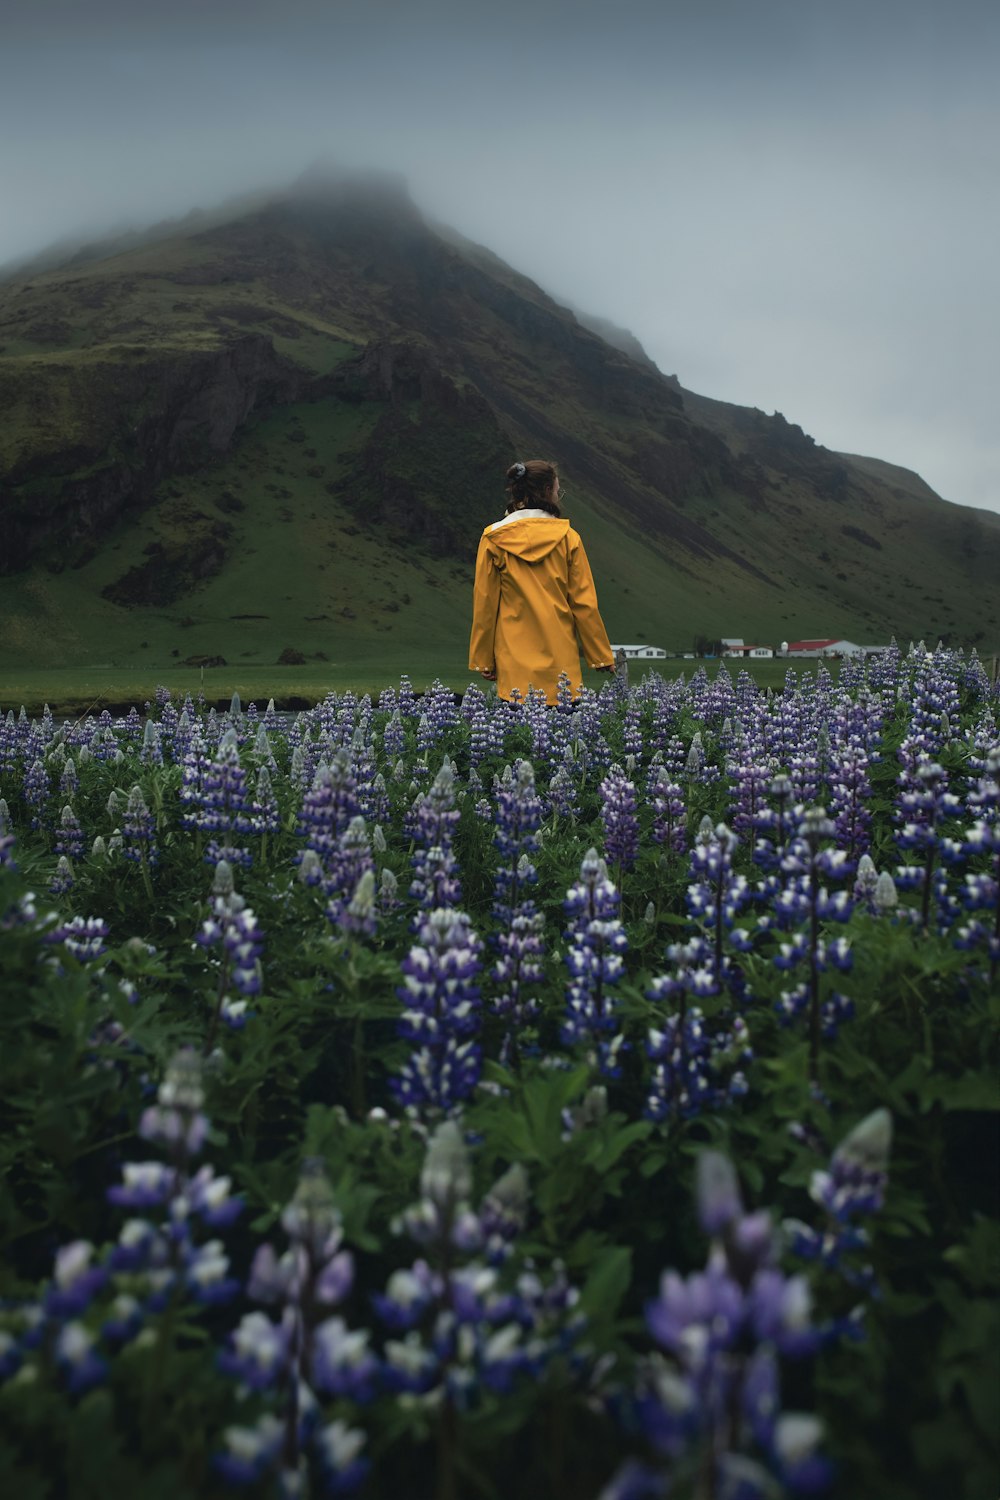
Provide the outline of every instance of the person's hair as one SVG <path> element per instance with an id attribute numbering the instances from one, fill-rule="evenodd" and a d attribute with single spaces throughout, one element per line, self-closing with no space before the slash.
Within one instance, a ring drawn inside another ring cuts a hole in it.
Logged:
<path id="1" fill-rule="evenodd" d="M 532 459 L 522 463 L 516 463 L 507 470 L 505 487 L 508 499 L 505 514 L 522 507 L 543 509 L 553 516 L 562 516 L 558 501 L 551 494 L 557 475 L 556 466 L 546 460 Z"/>

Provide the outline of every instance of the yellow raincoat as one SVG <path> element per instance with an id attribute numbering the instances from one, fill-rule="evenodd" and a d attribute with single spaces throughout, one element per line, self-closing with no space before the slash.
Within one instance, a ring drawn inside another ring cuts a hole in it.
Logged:
<path id="1" fill-rule="evenodd" d="M 530 686 L 544 691 L 549 705 L 556 705 L 559 674 L 566 672 L 574 698 L 581 690 L 580 649 L 590 668 L 613 666 L 612 650 L 598 607 L 595 586 L 582 540 L 566 519 L 533 510 L 515 512 L 484 530 L 477 554 L 469 664 L 470 671 L 496 670 L 498 696 L 507 700 L 515 687 L 526 698 Z"/>

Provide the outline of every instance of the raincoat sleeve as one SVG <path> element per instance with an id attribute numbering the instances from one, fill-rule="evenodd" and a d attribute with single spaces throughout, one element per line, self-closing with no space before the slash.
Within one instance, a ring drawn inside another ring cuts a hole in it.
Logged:
<path id="1" fill-rule="evenodd" d="M 469 650 L 469 670 L 493 670 L 495 666 L 494 640 L 500 601 L 500 574 L 486 535 L 480 541 L 476 563 L 473 605 L 473 619 Z"/>
<path id="2" fill-rule="evenodd" d="M 590 668 L 614 666 L 612 648 L 598 606 L 596 590 L 588 559 L 582 541 L 576 533 L 571 533 L 569 557 L 569 600 L 583 656 Z"/>

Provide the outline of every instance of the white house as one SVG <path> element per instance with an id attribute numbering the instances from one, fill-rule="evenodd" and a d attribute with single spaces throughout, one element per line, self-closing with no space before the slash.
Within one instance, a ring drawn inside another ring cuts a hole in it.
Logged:
<path id="1" fill-rule="evenodd" d="M 724 644 L 723 655 L 727 657 L 738 658 L 770 658 L 774 656 L 774 651 L 771 647 L 740 643 Z"/>
<path id="2" fill-rule="evenodd" d="M 667 655 L 665 648 L 642 644 L 612 644 L 612 651 L 615 655 L 619 651 L 624 652 L 626 658 L 653 659 L 665 659 Z"/>

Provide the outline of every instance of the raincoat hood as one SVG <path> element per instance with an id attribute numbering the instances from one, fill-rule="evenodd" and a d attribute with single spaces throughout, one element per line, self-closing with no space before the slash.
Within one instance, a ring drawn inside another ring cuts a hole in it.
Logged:
<path id="1" fill-rule="evenodd" d="M 535 562 L 547 556 L 566 536 L 570 528 L 570 523 L 566 518 L 550 516 L 540 517 L 520 517 L 487 527 L 483 535 L 494 545 L 528 562 Z"/>

